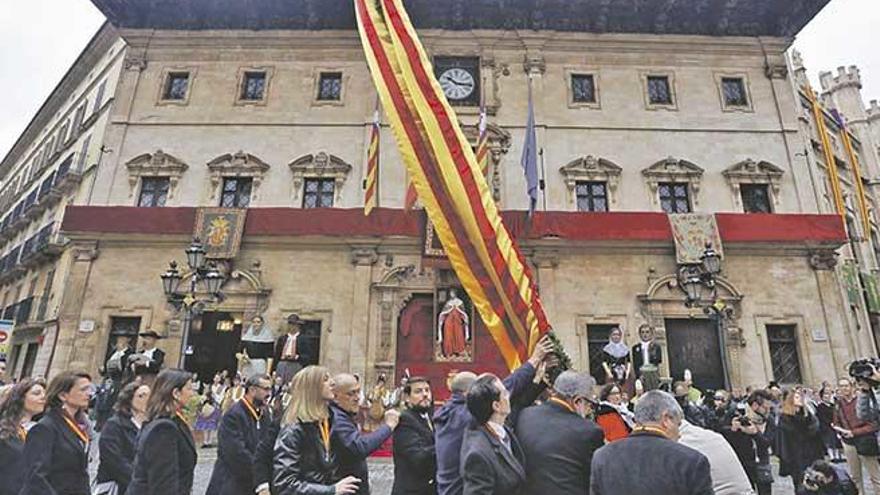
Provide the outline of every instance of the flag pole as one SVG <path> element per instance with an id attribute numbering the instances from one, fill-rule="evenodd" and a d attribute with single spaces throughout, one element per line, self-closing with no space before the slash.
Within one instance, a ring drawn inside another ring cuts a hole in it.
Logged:
<path id="1" fill-rule="evenodd" d="M 546 181 L 545 176 L 545 164 L 544 151 L 543 147 L 539 148 L 539 153 L 541 165 L 541 173 L 540 188 L 542 192 L 543 211 L 547 211 Z"/>

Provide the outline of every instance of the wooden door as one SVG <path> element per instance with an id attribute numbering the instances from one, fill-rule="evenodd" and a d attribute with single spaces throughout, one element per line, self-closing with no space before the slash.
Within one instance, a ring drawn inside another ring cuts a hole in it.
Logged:
<path id="1" fill-rule="evenodd" d="M 683 379 L 685 369 L 689 369 L 693 377 L 694 385 L 701 390 L 716 390 L 724 387 L 724 378 L 721 351 L 716 326 L 712 321 L 703 319 L 666 319 L 665 324 L 670 372 L 674 382 Z"/>

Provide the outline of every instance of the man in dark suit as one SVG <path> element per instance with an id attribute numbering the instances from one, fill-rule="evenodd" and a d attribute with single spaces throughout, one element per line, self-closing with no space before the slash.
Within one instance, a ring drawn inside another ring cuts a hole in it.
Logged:
<path id="1" fill-rule="evenodd" d="M 512 431 L 505 426 L 506 417 L 511 413 L 510 394 L 498 378 L 490 373 L 479 376 L 469 389 L 467 397 L 467 407 L 475 420 L 466 432 L 462 445 L 461 468 L 464 495 L 513 495 L 520 492 L 526 482 L 525 459 L 521 445 Z"/>
<path id="2" fill-rule="evenodd" d="M 290 314 L 287 319 L 288 328 L 287 333 L 276 340 L 274 350 L 274 360 L 276 373 L 282 377 L 284 383 L 288 383 L 296 373 L 308 365 L 317 364 L 317 354 L 309 338 L 301 331 L 305 322 L 296 314 Z"/>
<path id="3" fill-rule="evenodd" d="M 636 375 L 642 382 L 645 391 L 656 390 L 659 386 L 659 366 L 662 361 L 662 351 L 660 345 L 655 342 L 654 337 L 654 328 L 647 324 L 642 324 L 639 329 L 640 342 L 632 347 L 632 352 L 634 368 Z"/>
<path id="4" fill-rule="evenodd" d="M 452 396 L 434 415 L 437 461 L 437 486 L 439 495 L 462 495 L 462 480 L 460 472 L 460 463 L 461 445 L 466 431 L 473 419 L 466 405 L 467 392 L 477 377 L 474 373 L 466 371 L 457 374 L 450 383 Z M 544 391 L 532 383 L 537 369 L 553 349 L 549 339 L 541 339 L 528 361 L 506 378 L 502 382 L 510 394 L 513 404 L 534 402 L 533 392 Z M 512 421 L 512 415 L 507 421 Z"/>
<path id="5" fill-rule="evenodd" d="M 143 348 L 139 353 L 129 356 L 129 361 L 131 364 L 134 375 L 141 378 L 142 382 L 151 386 L 159 372 L 163 369 L 165 354 L 162 350 L 156 347 L 157 341 L 163 337 L 153 330 L 149 330 L 139 334 L 143 341 Z"/>
<path id="6" fill-rule="evenodd" d="M 436 471 L 434 428 L 431 418 L 432 395 L 429 381 L 422 377 L 410 377 L 403 389 L 409 407 L 401 413 L 399 423 L 393 434 L 394 479 L 392 495 L 436 495 L 435 475 Z"/>
<path id="7" fill-rule="evenodd" d="M 555 380 L 551 398 L 543 404 L 526 408 L 521 412 L 517 422 L 516 433 L 524 450 L 527 469 L 526 494 L 587 495 L 589 491 L 590 467 L 594 452 L 605 444 L 603 431 L 593 422 L 585 419 L 595 386 L 595 380 L 587 374 L 568 370 L 562 373 Z"/>
<path id="8" fill-rule="evenodd" d="M 271 381 L 267 375 L 255 375 L 247 379 L 245 386 L 245 395 L 241 400 L 231 406 L 222 419 L 218 431 L 218 445 L 217 458 L 207 490 L 205 495 L 225 495 L 254 494 L 257 488 L 252 470 L 261 427 L 263 405 L 271 389 Z"/>
<path id="9" fill-rule="evenodd" d="M 634 413 L 637 426 L 628 437 L 611 443 L 598 450 L 593 457 L 591 468 L 591 495 L 625 494 L 630 495 L 714 495 L 709 462 L 704 455 L 677 442 L 683 413 L 675 398 L 664 391 L 649 391 L 638 400 Z"/>
<path id="10" fill-rule="evenodd" d="M 362 434 L 356 420 L 360 405 L 361 386 L 356 377 L 350 374 L 339 374 L 334 379 L 334 388 L 335 400 L 330 406 L 332 415 L 331 442 L 331 450 L 336 455 L 337 465 L 337 477 L 342 478 L 352 476 L 361 480 L 355 495 L 366 495 L 370 493 L 368 468 L 366 458 L 389 438 L 399 423 L 400 414 L 397 410 L 391 409 L 385 412 L 384 423 L 376 430 L 367 434 Z"/>

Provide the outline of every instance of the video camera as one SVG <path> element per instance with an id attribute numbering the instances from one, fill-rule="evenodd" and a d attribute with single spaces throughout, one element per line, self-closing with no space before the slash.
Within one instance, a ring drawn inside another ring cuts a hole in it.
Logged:
<path id="1" fill-rule="evenodd" d="M 738 419 L 741 426 L 744 427 L 748 427 L 752 425 L 752 423 L 748 416 L 748 405 L 744 402 L 739 402 L 736 406 L 734 418 Z"/>
<path id="2" fill-rule="evenodd" d="M 880 361 L 876 358 L 865 358 L 854 361 L 850 364 L 848 370 L 849 374 L 854 380 L 868 382 L 873 387 L 880 385 L 873 377 L 876 370 L 880 370 Z"/>
<path id="3" fill-rule="evenodd" d="M 809 491 L 818 491 L 823 487 L 832 481 L 828 480 L 824 474 L 812 468 L 808 468 L 804 473 L 803 486 Z"/>

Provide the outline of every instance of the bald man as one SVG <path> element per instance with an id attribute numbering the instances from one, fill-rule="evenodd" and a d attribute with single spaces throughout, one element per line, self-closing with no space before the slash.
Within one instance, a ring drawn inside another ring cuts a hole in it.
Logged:
<path id="1" fill-rule="evenodd" d="M 399 422 L 400 414 L 397 410 L 389 410 L 385 412 L 383 424 L 376 430 L 368 434 L 362 434 L 356 422 L 361 392 L 361 386 L 359 380 L 351 374 L 341 374 L 334 377 L 335 386 L 334 390 L 335 400 L 331 405 L 332 417 L 331 438 L 331 449 L 336 455 L 338 466 L 338 474 L 341 478 L 352 476 L 362 480 L 355 494 L 368 495 L 370 491 L 366 458 L 389 438 Z"/>

